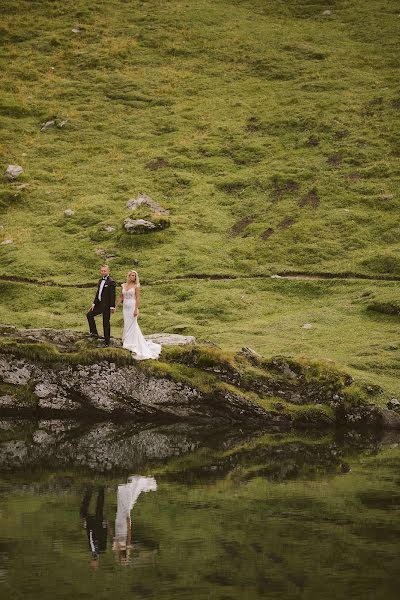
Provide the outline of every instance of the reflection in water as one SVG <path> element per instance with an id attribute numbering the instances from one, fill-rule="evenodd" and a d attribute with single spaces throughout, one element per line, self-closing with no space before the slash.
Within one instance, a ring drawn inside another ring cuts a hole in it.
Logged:
<path id="1" fill-rule="evenodd" d="M 97 488 L 97 498 L 93 515 L 90 510 L 94 486 L 90 485 L 85 489 L 79 513 L 86 531 L 90 555 L 90 566 L 95 569 L 99 567 L 100 555 L 106 552 L 108 536 L 112 539 L 112 548 L 119 564 L 129 564 L 132 546 L 132 531 L 131 512 L 141 492 L 157 491 L 157 484 L 155 478 L 136 475 L 129 475 L 126 483 L 118 484 L 117 489 L 117 507 L 115 519 L 115 528 L 114 533 L 110 524 L 104 517 L 105 487 L 102 485 Z"/>
<path id="2" fill-rule="evenodd" d="M 115 521 L 115 529 L 113 541 L 113 550 L 115 551 L 118 561 L 123 564 L 129 562 L 130 558 L 130 552 L 132 547 L 131 540 L 131 511 L 142 491 L 143 492 L 156 491 L 157 487 L 156 480 L 152 477 L 145 477 L 137 475 L 133 475 L 128 477 L 127 483 L 118 485 L 117 494 L 117 511 Z"/>
<path id="3" fill-rule="evenodd" d="M 137 600 L 266 600 L 398 600 L 399 510 L 400 431 L 388 435 L 350 431 L 319 434 L 205 431 L 184 425 L 175 426 L 119 427 L 114 423 L 86 424 L 59 421 L 21 422 L 0 422 L 0 596 L 13 600 L 60 600 L 121 597 Z M 77 507 L 86 523 L 87 545 L 83 543 L 83 530 L 77 526 Z M 141 492 L 157 489 L 157 493 L 138 499 Z M 95 574 L 88 566 L 88 557 L 96 568 Z M 132 471 L 142 475 L 127 477 Z"/>
<path id="4" fill-rule="evenodd" d="M 107 541 L 107 536 L 109 532 L 109 526 L 107 521 L 103 518 L 104 504 L 104 486 L 100 486 L 98 489 L 95 514 L 89 514 L 89 507 L 93 491 L 91 485 L 85 492 L 80 510 L 80 515 L 83 521 L 88 540 L 89 548 L 91 555 L 91 566 L 97 569 L 99 562 L 100 554 L 106 551 Z"/>

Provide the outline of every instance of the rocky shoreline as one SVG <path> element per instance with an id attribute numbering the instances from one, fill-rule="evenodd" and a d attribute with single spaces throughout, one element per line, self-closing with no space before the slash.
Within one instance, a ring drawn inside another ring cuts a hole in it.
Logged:
<path id="1" fill-rule="evenodd" d="M 214 426 L 231 423 L 286 430 L 295 427 L 367 426 L 386 429 L 400 429 L 400 415 L 394 410 L 377 406 L 373 399 L 379 392 L 372 386 L 365 388 L 356 385 L 351 377 L 327 363 L 278 357 L 265 359 L 248 348 L 234 355 L 224 352 L 212 344 L 200 344 L 190 337 L 156 334 L 148 337 L 162 343 L 163 349 L 160 361 L 135 361 L 128 352 L 119 347 L 121 343 L 115 339 L 111 348 L 98 349 L 84 333 L 48 329 L 24 330 L 3 326 L 0 330 L 0 415 L 11 415 L 103 419 L 123 419 L 131 422 L 156 421 L 187 421 Z"/>

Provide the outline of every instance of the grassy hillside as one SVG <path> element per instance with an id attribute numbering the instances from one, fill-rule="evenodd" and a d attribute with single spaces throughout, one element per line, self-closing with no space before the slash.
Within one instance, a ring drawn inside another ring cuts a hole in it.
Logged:
<path id="1" fill-rule="evenodd" d="M 400 105 L 397 41 L 400 23 L 398 3 L 393 0 L 251 0 L 91 1 L 11 0 L 0 5 L 2 41 L 0 119 L 2 168 L 19 163 L 25 172 L 15 181 L 0 177 L 0 275 L 26 277 L 72 284 L 96 280 L 99 263 L 107 259 L 118 282 L 124 279 L 129 268 L 136 265 L 144 282 L 165 282 L 143 289 L 142 325 L 145 330 L 186 331 L 233 349 L 248 344 L 265 353 L 283 353 L 329 358 L 377 380 L 393 392 L 398 386 L 397 316 L 367 312 L 368 300 L 393 303 L 398 299 L 398 283 L 261 282 L 167 282 L 176 276 L 199 274 L 253 275 L 285 271 L 322 272 L 351 272 L 374 276 L 400 276 L 399 176 L 395 169 L 399 156 L 398 118 Z M 57 289 L 3 283 L 0 321 L 25 326 L 85 327 L 84 312 L 94 291 Z M 132 213 L 125 204 L 140 193 L 145 193 L 169 211 L 170 228 L 145 235 L 130 235 L 123 230 L 124 217 L 154 217 L 146 206 Z M 41 131 L 42 123 L 55 119 L 55 125 Z M 117 315 L 113 332 L 119 333 L 121 322 Z M 306 321 L 315 325 L 311 331 L 301 329 Z M 72 217 L 63 216 L 67 207 L 75 211 Z"/>
<path id="2" fill-rule="evenodd" d="M 284 1 L 136 1 L 78 2 L 12 0 L 3 4 L 1 31 L 5 50 L 1 67 L 2 164 L 17 163 L 25 170 L 15 183 L 1 180 L 1 236 L 14 242 L 0 247 L 1 272 L 67 280 L 71 275 L 86 282 L 102 256 L 113 255 L 114 272 L 123 275 L 134 259 L 139 260 L 142 274 L 151 278 L 196 272 L 268 272 L 282 269 L 341 271 L 400 275 L 399 224 L 395 217 L 400 205 L 395 167 L 399 154 L 399 135 L 394 123 L 400 106 L 397 72 L 398 3 L 390 0 Z M 139 238 L 122 232 L 122 221 L 130 213 L 125 202 L 142 191 L 170 210 L 170 229 Z M 41 131 L 41 124 L 53 117 L 68 123 Z M 72 208 L 76 215 L 69 219 L 62 216 L 65 208 Z M 103 230 L 108 224 L 117 227 L 112 233 Z M 331 16 L 322 16 L 328 6 Z"/>

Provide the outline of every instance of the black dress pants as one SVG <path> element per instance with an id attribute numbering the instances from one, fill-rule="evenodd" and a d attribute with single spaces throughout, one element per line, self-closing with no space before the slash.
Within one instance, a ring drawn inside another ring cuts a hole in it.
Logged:
<path id="1" fill-rule="evenodd" d="M 103 522 L 104 497 L 105 493 L 104 490 L 104 486 L 100 486 L 98 489 L 98 493 L 95 512 L 95 516 L 98 521 Z M 80 509 L 80 516 L 85 519 L 89 516 L 89 506 L 92 495 L 92 488 L 90 487 L 85 490 L 85 492 Z"/>
<path id="2" fill-rule="evenodd" d="M 87 319 L 89 324 L 90 334 L 98 336 L 97 325 L 96 327 L 95 317 L 102 314 L 103 318 L 103 329 L 105 342 L 108 343 L 110 340 L 110 308 L 102 303 L 96 304 L 93 310 L 88 311 L 87 315 Z"/>
<path id="3" fill-rule="evenodd" d="M 98 491 L 95 514 L 89 514 L 89 506 L 92 495 L 92 487 L 88 488 L 85 492 L 80 509 L 80 515 L 82 519 L 84 519 L 89 548 L 94 556 L 106 550 L 107 540 L 107 523 L 104 519 L 103 515 L 104 503 L 104 486 L 100 486 Z"/>

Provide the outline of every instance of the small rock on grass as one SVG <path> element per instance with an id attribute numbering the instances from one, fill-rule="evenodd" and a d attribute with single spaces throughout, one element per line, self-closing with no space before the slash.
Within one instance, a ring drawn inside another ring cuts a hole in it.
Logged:
<path id="1" fill-rule="evenodd" d="M 243 347 L 240 352 L 240 354 L 244 356 L 248 359 L 252 361 L 253 360 L 257 360 L 262 358 L 260 354 L 258 353 L 253 349 L 249 347 Z"/>
<path id="2" fill-rule="evenodd" d="M 11 239 L 5 239 L 7 240 L 3 240 L 0 245 L 6 245 L 13 244 L 13 240 Z"/>
<path id="3" fill-rule="evenodd" d="M 400 402 L 398 399 L 394 398 L 387 403 L 387 407 L 389 410 L 393 410 L 397 412 L 399 412 L 400 410 Z"/>
<path id="4" fill-rule="evenodd" d="M 146 231 L 150 231 L 156 229 L 156 225 L 149 221 L 142 219 L 136 219 L 126 218 L 124 221 L 124 229 L 129 233 L 140 233 Z"/>
<path id="5" fill-rule="evenodd" d="M 136 198 L 129 199 L 127 203 L 127 208 L 131 210 L 136 210 L 140 205 L 144 204 L 150 207 L 153 212 L 164 215 L 170 214 L 168 210 L 162 207 L 150 197 L 145 194 L 141 194 Z"/>
<path id="6" fill-rule="evenodd" d="M 39 131 L 44 131 L 50 128 L 54 127 L 63 128 L 69 120 L 62 120 L 55 118 L 42 123 L 41 130 Z"/>
<path id="7" fill-rule="evenodd" d="M 302 328 L 307 329 L 312 329 L 313 327 L 313 325 L 309 323 L 305 323 L 302 327 Z"/>
<path id="8" fill-rule="evenodd" d="M 177 334 L 163 333 L 155 333 L 153 334 L 149 334 L 144 336 L 146 339 L 162 345 L 184 345 L 191 344 L 196 342 L 196 338 L 193 336 L 186 336 Z"/>
<path id="9" fill-rule="evenodd" d="M 64 210 L 64 216 L 66 217 L 70 217 L 74 215 L 75 213 L 76 212 L 71 209 L 68 209 Z"/>
<path id="10" fill-rule="evenodd" d="M 23 173 L 23 169 L 22 167 L 18 165 L 14 165 L 10 164 L 7 168 L 4 175 L 10 179 L 14 179 L 16 178 Z"/>
<path id="11" fill-rule="evenodd" d="M 51 120 L 44 122 L 41 127 L 41 131 L 45 131 L 45 130 L 54 126 L 55 126 L 56 123 L 55 120 Z"/>

